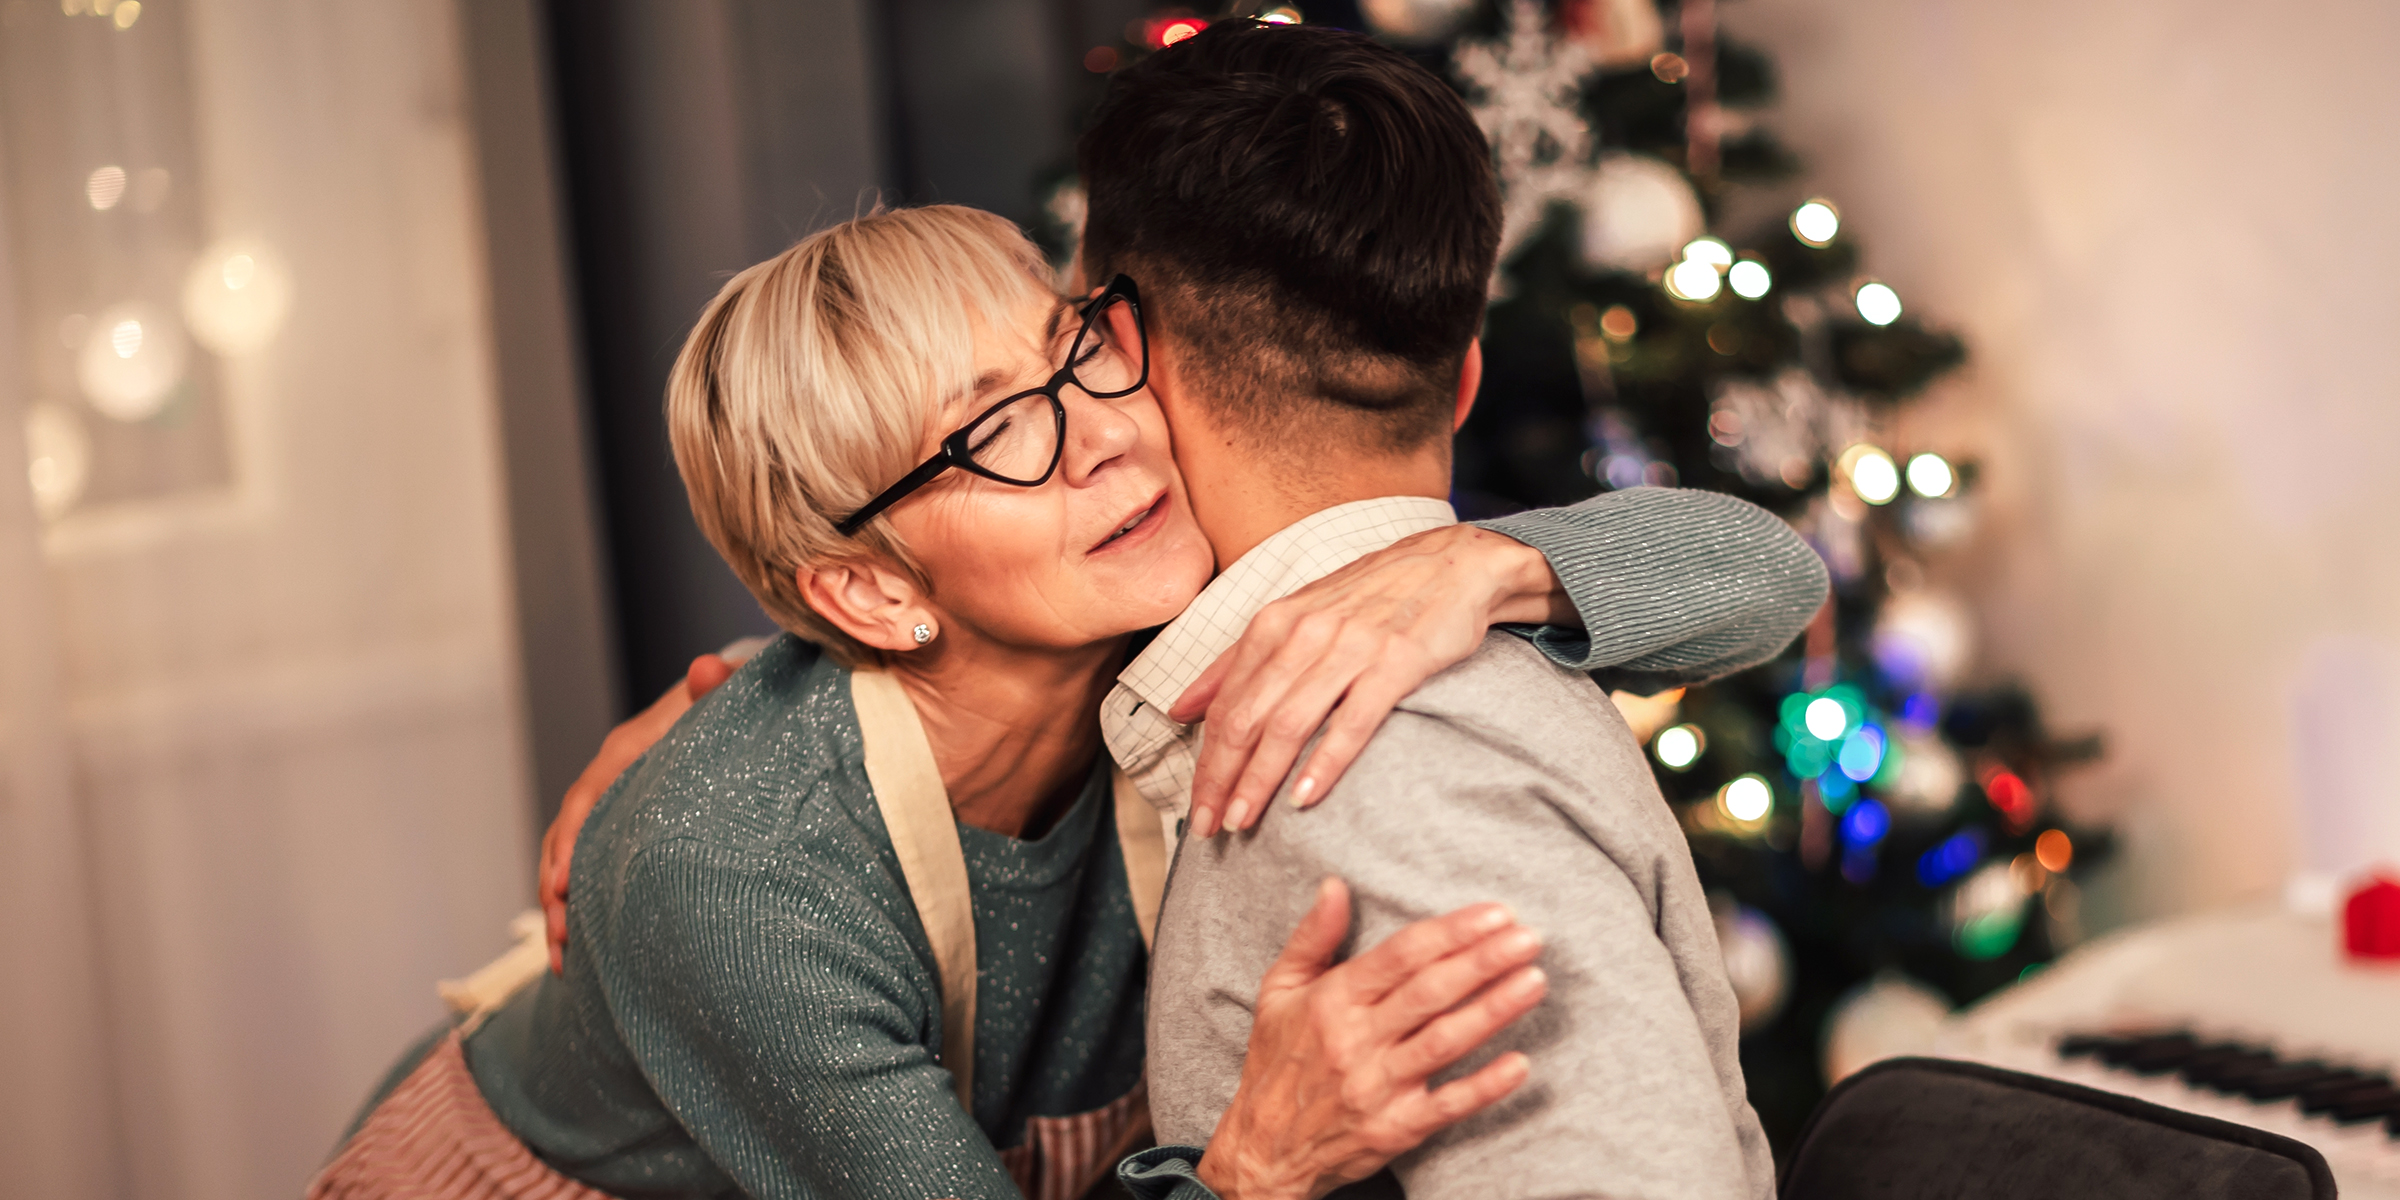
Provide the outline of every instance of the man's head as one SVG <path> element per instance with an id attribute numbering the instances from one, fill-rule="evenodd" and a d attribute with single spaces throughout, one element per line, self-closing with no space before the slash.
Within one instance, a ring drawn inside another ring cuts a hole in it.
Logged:
<path id="1" fill-rule="evenodd" d="M 1090 203 L 1082 257 L 1091 278 L 1130 273 L 1141 283 L 1156 335 L 1176 355 L 1179 381 L 1214 429 L 1249 451 L 1288 461 L 1331 453 L 1405 455 L 1436 447 L 1445 466 L 1462 371 L 1484 307 L 1501 226 L 1497 186 L 1486 142 L 1463 103 L 1440 79 L 1411 60 L 1362 36 L 1330 27 L 1227 21 L 1118 73 L 1078 151 Z"/>

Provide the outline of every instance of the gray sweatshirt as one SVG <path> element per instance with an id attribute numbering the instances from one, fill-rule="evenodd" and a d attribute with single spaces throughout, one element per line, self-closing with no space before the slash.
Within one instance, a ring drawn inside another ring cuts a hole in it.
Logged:
<path id="1" fill-rule="evenodd" d="M 1509 1048 L 1529 1054 L 1532 1077 L 1515 1095 L 1395 1161 L 1393 1171 L 1411 1199 L 1589 1196 L 1753 1200 L 1773 1193 L 1771 1152 L 1746 1098 L 1737 1056 L 1738 1014 L 1688 847 L 1621 715 L 1588 677 L 1560 668 L 1522 640 L 1495 634 L 1474 657 L 1428 682 L 1399 707 L 1322 804 L 1304 811 L 1278 801 L 1251 833 L 1183 842 L 1160 917 L 1150 984 L 1150 1097 L 1161 1143 L 1205 1144 L 1238 1084 L 1258 983 L 1326 874 L 1347 880 L 1357 905 L 1352 948 L 1369 947 L 1411 922 L 1483 900 L 1500 900 L 1546 939 L 1540 963 L 1551 981 L 1547 999 L 1468 1062 L 1476 1065 Z"/>

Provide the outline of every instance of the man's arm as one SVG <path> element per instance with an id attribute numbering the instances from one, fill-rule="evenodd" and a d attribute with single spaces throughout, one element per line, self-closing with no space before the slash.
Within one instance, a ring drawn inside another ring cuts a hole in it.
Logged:
<path id="1" fill-rule="evenodd" d="M 1738 498 L 1703 490 L 1638 488 L 1608 492 L 1571 507 L 1535 510 L 1477 524 L 1540 550 L 1581 619 L 1581 630 L 1558 625 L 1513 627 L 1563 667 L 1601 673 L 1604 682 L 1666 686 L 1718 677 L 1770 659 L 1806 626 L 1826 598 L 1829 574 L 1817 553 L 1780 518 Z"/>
<path id="2" fill-rule="evenodd" d="M 1736 1013 L 1687 850 L 1621 721 L 1597 691 L 1576 680 L 1580 695 L 1551 690 L 1493 708 L 1489 725 L 1424 714 L 1414 700 L 1393 715 L 1339 784 L 1334 802 L 1303 810 L 1279 803 L 1249 837 L 1184 841 L 1162 915 L 1152 976 L 1150 1032 L 1152 1106 L 1162 1141 L 1206 1135 L 1229 1096 L 1250 1019 L 1246 1001 L 1274 948 L 1257 931 L 1281 928 L 1318 874 L 1345 877 L 1358 901 L 1357 947 L 1371 945 L 1418 916 L 1472 900 L 1500 900 L 1543 937 L 1550 998 L 1485 1049 L 1528 1054 L 1533 1075 L 1517 1097 L 1430 1140 L 1392 1165 L 1412 1197 L 1594 1194 L 1615 1197 L 1720 1197 L 1756 1200 L 1773 1186 L 1763 1138 L 1743 1096 L 1734 1048 Z M 1538 747 L 1581 738 L 1582 751 L 1554 759 Z"/>
<path id="3" fill-rule="evenodd" d="M 1322 734 L 1303 766 L 1292 798 L 1304 806 L 1322 798 L 1397 702 L 1435 674 L 1469 656 L 1494 626 L 1528 638 L 1559 665 L 1600 674 L 1608 685 L 1646 692 L 1728 673 L 1773 657 L 1823 604 L 1828 578 L 1820 558 L 1789 526 L 1762 509 L 1722 493 L 1641 487 L 1598 496 L 1581 504 L 1423 532 L 1358 560 L 1261 610 L 1234 646 L 1207 669 L 1170 711 L 1175 720 L 1209 722 L 1190 799 L 1191 829 L 1200 836 L 1248 826 L 1313 734 Z"/>

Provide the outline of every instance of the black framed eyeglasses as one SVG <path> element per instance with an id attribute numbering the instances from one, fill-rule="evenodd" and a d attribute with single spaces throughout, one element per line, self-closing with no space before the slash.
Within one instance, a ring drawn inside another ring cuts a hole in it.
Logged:
<path id="1" fill-rule="evenodd" d="M 1004 398 L 943 439 L 940 451 L 835 526 L 841 536 L 852 536 L 869 521 L 953 467 L 1009 485 L 1032 488 L 1048 482 L 1062 458 L 1067 414 L 1059 393 L 1071 384 L 1095 399 L 1114 399 L 1134 393 L 1146 383 L 1149 360 L 1137 286 L 1131 278 L 1119 273 L 1101 293 L 1080 307 L 1081 324 L 1063 363 L 1042 386 Z M 1121 345 L 1115 318 L 1121 305 L 1131 318 L 1133 345 Z"/>

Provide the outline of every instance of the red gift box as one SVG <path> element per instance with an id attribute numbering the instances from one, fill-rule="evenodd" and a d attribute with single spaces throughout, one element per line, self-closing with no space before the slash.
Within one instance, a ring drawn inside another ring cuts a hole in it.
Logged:
<path id="1" fill-rule="evenodd" d="M 2379 873 L 2376 877 L 2348 897 L 2344 914 L 2346 948 L 2353 957 L 2379 959 L 2400 959 L 2400 881 L 2387 874 Z"/>

